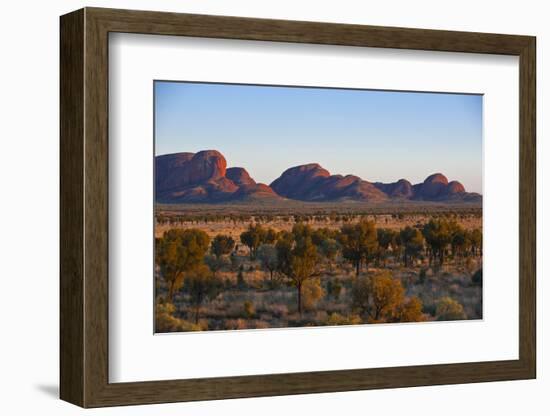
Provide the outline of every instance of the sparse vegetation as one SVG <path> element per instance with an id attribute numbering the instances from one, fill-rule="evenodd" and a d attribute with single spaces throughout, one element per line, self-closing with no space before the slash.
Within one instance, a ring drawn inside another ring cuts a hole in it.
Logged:
<path id="1" fill-rule="evenodd" d="M 343 325 L 473 319 L 481 319 L 482 248 L 481 211 L 419 212 L 408 211 L 392 213 L 350 211 L 246 212 L 224 212 L 214 208 L 193 214 L 167 211 L 157 213 L 157 235 L 155 246 L 157 302 L 155 315 L 156 331 L 163 332 L 266 328 L 300 326 Z"/>

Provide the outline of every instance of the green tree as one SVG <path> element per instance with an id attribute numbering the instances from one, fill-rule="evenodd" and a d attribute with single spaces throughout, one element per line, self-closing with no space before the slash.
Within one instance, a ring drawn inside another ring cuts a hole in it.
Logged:
<path id="1" fill-rule="evenodd" d="M 168 299 L 172 302 L 175 291 L 179 289 L 182 285 L 185 273 L 201 264 L 208 249 L 210 240 L 208 236 L 204 231 L 196 229 L 171 229 L 164 233 L 163 237 L 156 240 L 155 249 L 155 260 L 160 269 L 160 273 L 168 284 Z"/>
<path id="2" fill-rule="evenodd" d="M 393 279 L 390 272 L 386 271 L 370 277 L 370 287 L 372 299 L 372 306 L 369 314 L 372 322 L 387 322 L 392 320 L 397 313 L 398 308 L 404 300 L 404 290 L 399 279 Z"/>
<path id="3" fill-rule="evenodd" d="M 453 299 L 449 297 L 444 297 L 439 299 L 437 303 L 436 310 L 436 320 L 441 321 L 462 320 L 467 319 L 467 317 L 463 307 L 460 303 Z"/>
<path id="4" fill-rule="evenodd" d="M 277 254 L 277 271 L 287 276 L 292 273 L 291 267 L 292 249 L 294 245 L 294 238 L 291 232 L 285 231 L 281 231 L 276 242 L 275 246 Z"/>
<path id="5" fill-rule="evenodd" d="M 315 234 L 315 233 L 310 225 L 306 224 L 303 222 L 297 222 L 293 227 L 291 232 L 295 240 L 302 240 L 306 238 L 309 238 L 313 243 L 313 238 Z"/>
<path id="6" fill-rule="evenodd" d="M 363 261 L 368 269 L 368 260 L 375 254 L 378 247 L 377 233 L 374 222 L 363 220 L 356 224 L 343 225 L 338 239 L 342 246 L 342 256 L 352 263 L 356 270 L 356 276 L 360 276 L 359 275 Z"/>
<path id="7" fill-rule="evenodd" d="M 217 235 L 212 241 L 210 250 L 213 255 L 220 259 L 222 256 L 230 254 L 235 246 L 235 241 L 231 236 L 225 235 Z"/>
<path id="8" fill-rule="evenodd" d="M 325 294 L 324 290 L 321 285 L 320 278 L 311 278 L 304 281 L 302 289 L 303 293 L 302 300 L 303 306 L 305 310 L 313 310 L 316 306 L 319 300 L 322 299 Z"/>
<path id="9" fill-rule="evenodd" d="M 399 261 L 403 258 L 404 246 L 401 238 L 400 231 L 395 231 L 395 237 L 391 244 L 391 250 L 393 255 L 395 259 Z"/>
<path id="10" fill-rule="evenodd" d="M 446 250 L 452 239 L 452 228 L 450 223 L 446 220 L 437 220 L 431 219 L 423 228 L 422 233 L 429 247 L 429 255 L 430 263 L 437 258 L 439 259 L 439 263 L 441 266 L 444 262 Z"/>
<path id="11" fill-rule="evenodd" d="M 316 247 L 313 243 L 308 228 L 294 226 L 293 232 L 283 232 L 279 234 L 279 238 L 276 245 L 277 254 L 278 270 L 286 276 L 297 290 L 297 300 L 298 312 L 302 317 L 302 290 L 305 281 L 314 277 L 315 273 L 318 256 Z"/>
<path id="12" fill-rule="evenodd" d="M 314 242 L 320 254 L 326 261 L 328 265 L 329 270 L 332 271 L 333 262 L 334 262 L 338 254 L 341 249 L 340 243 L 335 239 L 329 237 L 318 242 L 320 243 L 318 244 Z"/>
<path id="13" fill-rule="evenodd" d="M 247 230 L 240 234 L 240 238 L 241 242 L 249 248 L 250 252 L 250 258 L 255 260 L 256 256 L 258 247 L 262 244 L 272 244 L 276 241 L 277 235 L 276 231 L 270 228 L 266 229 L 259 224 L 254 225 L 250 224 Z"/>
<path id="14" fill-rule="evenodd" d="M 389 248 L 395 246 L 396 242 L 398 238 L 398 234 L 396 231 L 386 228 L 378 228 L 377 231 L 377 237 L 378 245 L 377 260 L 378 262 L 382 261 L 385 267 L 387 255 Z"/>
<path id="15" fill-rule="evenodd" d="M 468 233 L 469 242 L 470 240 L 472 254 L 475 256 L 480 255 L 482 255 L 482 233 L 480 229 L 475 229 Z"/>
<path id="16" fill-rule="evenodd" d="M 250 252 L 250 258 L 253 259 L 255 258 L 257 249 L 260 245 L 262 241 L 262 233 L 263 227 L 260 225 L 250 225 L 248 229 L 242 233 L 241 232 L 240 238 L 241 242 L 249 248 Z"/>
<path id="17" fill-rule="evenodd" d="M 418 229 L 408 226 L 400 231 L 400 239 L 404 248 L 403 253 L 404 262 L 405 266 L 409 265 L 411 259 L 417 258 L 423 248 L 424 244 L 424 239 L 421 232 Z"/>
<path id="18" fill-rule="evenodd" d="M 265 244 L 273 244 L 276 242 L 278 233 L 272 228 L 267 228 L 262 236 L 262 243 Z"/>
<path id="19" fill-rule="evenodd" d="M 311 233 L 311 237 L 314 244 L 319 248 L 325 241 L 330 240 L 335 240 L 338 235 L 338 230 L 328 229 L 330 228 L 325 227 L 315 229 Z"/>
<path id="20" fill-rule="evenodd" d="M 464 228 L 459 225 L 457 225 L 456 229 L 454 229 L 452 234 L 451 241 L 451 249 L 453 257 L 463 257 L 467 251 L 470 243 L 468 236 L 468 234 Z"/>
<path id="21" fill-rule="evenodd" d="M 278 267 L 277 249 L 273 245 L 269 244 L 262 244 L 258 249 L 257 254 L 257 258 L 261 261 L 262 267 L 268 271 L 270 275 L 270 281 L 273 281 L 273 276 Z"/>
<path id="22" fill-rule="evenodd" d="M 317 251 L 315 246 L 309 237 L 297 240 L 296 244 L 291 253 L 291 262 L 290 266 L 291 272 L 288 276 L 292 281 L 298 292 L 298 311 L 301 317 L 302 315 L 302 293 L 304 282 L 314 276 L 317 260 Z"/>
<path id="23" fill-rule="evenodd" d="M 189 271 L 186 275 L 185 281 L 183 287 L 183 292 L 189 296 L 189 301 L 194 311 L 194 323 L 198 325 L 200 308 L 205 301 L 215 299 L 221 291 L 223 286 L 221 281 L 215 277 L 207 266 L 202 264 Z"/>
<path id="24" fill-rule="evenodd" d="M 218 257 L 214 255 L 206 255 L 204 258 L 204 262 L 210 269 L 213 273 L 215 277 L 217 276 L 217 272 L 223 268 L 230 265 L 230 263 L 228 259 L 224 257 Z"/>

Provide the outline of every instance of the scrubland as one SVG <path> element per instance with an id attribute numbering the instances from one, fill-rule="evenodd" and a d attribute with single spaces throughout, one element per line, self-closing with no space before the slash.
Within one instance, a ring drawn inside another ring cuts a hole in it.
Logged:
<path id="1" fill-rule="evenodd" d="M 323 210 L 316 206 L 309 209 L 248 210 L 237 207 L 160 207 L 156 209 L 155 232 L 156 332 L 279 328 L 290 327 L 482 319 L 482 211 L 476 207 L 420 206 L 409 209 L 394 207 L 369 210 L 356 206 L 338 211 L 329 206 Z"/>

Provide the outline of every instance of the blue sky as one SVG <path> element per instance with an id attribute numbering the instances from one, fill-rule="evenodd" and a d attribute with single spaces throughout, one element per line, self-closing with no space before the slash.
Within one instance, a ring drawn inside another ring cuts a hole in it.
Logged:
<path id="1" fill-rule="evenodd" d="M 370 181 L 393 182 L 403 177 L 414 183 L 421 182 L 430 174 L 441 171 L 448 179 L 461 181 L 469 192 L 482 192 L 482 95 L 403 92 L 199 83 L 155 81 L 155 151 L 156 155 L 212 149 L 219 150 L 227 159 L 228 167 L 245 167 L 256 181 L 269 184 L 288 168 L 297 165 L 316 162 L 334 174 L 354 174 Z"/>

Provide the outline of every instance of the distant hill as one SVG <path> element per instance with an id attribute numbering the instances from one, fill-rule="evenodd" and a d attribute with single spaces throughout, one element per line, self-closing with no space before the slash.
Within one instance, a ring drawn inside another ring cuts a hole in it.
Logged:
<path id="1" fill-rule="evenodd" d="M 370 182 L 353 175 L 332 175 L 317 163 L 306 164 L 290 168 L 283 172 L 281 176 L 269 185 L 256 182 L 243 167 L 235 167 L 227 168 L 227 162 L 223 155 L 215 150 L 206 150 L 195 153 L 179 153 L 157 156 L 155 160 L 155 177 L 156 201 L 162 203 L 195 203 L 252 202 L 273 203 L 287 199 L 312 202 L 356 201 L 377 203 L 406 200 L 448 202 L 458 203 L 463 202 L 476 203 L 481 201 L 481 195 L 467 192 L 462 184 L 456 181 L 450 181 L 440 173 L 430 175 L 424 182 L 413 185 L 405 178 L 393 183 Z"/>
<path id="2" fill-rule="evenodd" d="M 244 168 L 236 167 L 227 169 L 227 161 L 220 152 L 213 150 L 207 150 L 196 153 L 180 153 L 157 156 L 155 160 L 155 190 L 157 202 L 172 203 L 217 203 L 231 201 L 249 201 L 281 198 L 267 185 L 255 182 Z"/>
<path id="3" fill-rule="evenodd" d="M 287 198 L 305 201 L 331 201 L 345 199 L 357 200 L 373 202 L 380 202 L 388 199 L 388 195 L 371 183 L 363 180 L 357 176 L 349 175 L 345 176 L 339 175 L 332 175 L 318 164 L 308 164 L 291 168 L 285 171 L 279 178 L 272 182 L 270 186 L 278 194 Z"/>

